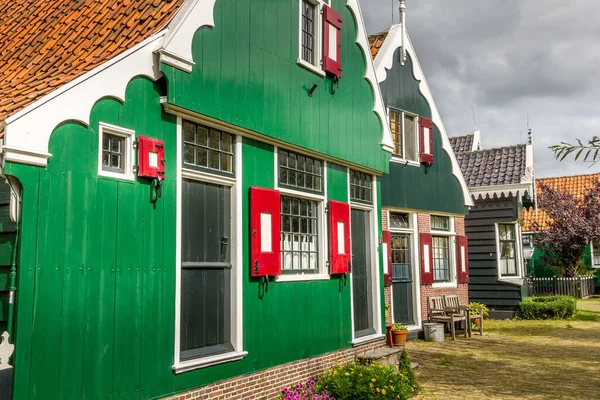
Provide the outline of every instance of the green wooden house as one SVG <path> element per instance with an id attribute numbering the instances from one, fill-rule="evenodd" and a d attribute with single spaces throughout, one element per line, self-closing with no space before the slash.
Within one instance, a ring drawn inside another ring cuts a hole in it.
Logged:
<path id="1" fill-rule="evenodd" d="M 0 57 L 0 128 L 2 132 L 1 175 L 11 183 L 3 196 L 2 282 L 5 310 L 14 310 L 14 320 L 1 316 L 15 346 L 13 399 L 143 399 L 215 396 L 242 399 L 255 395 L 274 398 L 283 386 L 316 375 L 334 363 L 351 360 L 356 353 L 384 345 L 383 263 L 381 241 L 382 174 L 388 171 L 393 144 L 358 0 L 216 0 L 35 2 L 1 2 Z M 428 171 L 433 181 L 451 176 L 452 157 L 442 151 L 441 133 L 435 129 L 436 164 Z M 439 211 L 461 215 L 465 207 L 458 178 L 454 178 L 449 205 Z M 430 105 L 419 99 L 420 111 L 430 116 Z M 7 278 L 14 263 L 17 274 L 13 286 Z M 425 166 L 417 166 L 414 173 L 425 174 Z"/>
<path id="2" fill-rule="evenodd" d="M 412 337 L 417 335 L 428 318 L 428 297 L 455 294 L 460 296 L 461 305 L 468 302 L 468 262 L 464 224 L 464 217 L 473 202 L 452 149 L 443 123 L 406 28 L 405 3 L 401 0 L 401 23 L 393 26 L 389 30 L 370 36 L 371 50 L 387 112 L 394 146 L 388 173 L 382 179 L 383 235 L 385 252 L 384 269 L 386 276 L 386 302 L 392 304 L 388 322 L 401 322 L 409 328 Z"/>

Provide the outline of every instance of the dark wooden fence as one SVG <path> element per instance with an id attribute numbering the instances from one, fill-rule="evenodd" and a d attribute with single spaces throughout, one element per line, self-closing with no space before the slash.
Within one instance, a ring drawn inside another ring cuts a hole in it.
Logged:
<path id="1" fill-rule="evenodd" d="M 548 278 L 529 278 L 527 282 L 528 286 L 528 291 L 530 296 L 561 295 L 565 295 L 583 299 L 591 296 L 594 294 L 595 288 L 594 277 L 590 276 L 578 276 L 580 277 L 568 278 L 560 278 L 556 277 Z"/>

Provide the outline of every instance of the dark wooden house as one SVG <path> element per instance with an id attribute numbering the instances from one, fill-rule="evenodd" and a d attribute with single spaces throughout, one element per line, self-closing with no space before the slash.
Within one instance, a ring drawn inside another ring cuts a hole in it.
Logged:
<path id="1" fill-rule="evenodd" d="M 520 301 L 527 296 L 524 278 L 526 273 L 521 232 L 522 209 L 532 206 L 535 194 L 534 189 L 534 177 L 533 154 L 531 138 L 524 144 L 482 150 L 478 131 L 474 134 L 450 139 L 475 204 L 466 217 L 465 227 L 469 248 L 469 300 L 486 304 L 490 308 L 492 317 L 506 317 L 514 315 Z"/>

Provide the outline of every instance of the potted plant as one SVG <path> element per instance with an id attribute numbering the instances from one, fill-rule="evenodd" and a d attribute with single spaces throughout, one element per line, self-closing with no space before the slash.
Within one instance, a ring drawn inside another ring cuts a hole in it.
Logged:
<path id="1" fill-rule="evenodd" d="M 471 302 L 469 303 L 470 311 L 471 315 L 477 315 L 481 314 L 484 318 L 489 318 L 489 310 L 488 308 L 485 304 L 476 302 Z M 478 326 L 481 322 L 482 321 L 478 318 L 471 320 Z"/>
<path id="2" fill-rule="evenodd" d="M 391 328 L 392 340 L 392 347 L 403 347 L 405 344 L 408 331 L 405 326 L 401 323 L 394 323 Z"/>

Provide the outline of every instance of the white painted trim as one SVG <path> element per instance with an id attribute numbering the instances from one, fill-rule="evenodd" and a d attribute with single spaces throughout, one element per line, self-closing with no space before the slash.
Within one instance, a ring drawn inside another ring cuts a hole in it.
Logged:
<path id="1" fill-rule="evenodd" d="M 207 357 L 182 362 L 175 364 L 172 368 L 175 373 L 178 374 L 190 371 L 228 362 L 238 361 L 242 359 L 249 354 L 247 353 L 249 352 L 244 351 L 240 352 L 233 352 Z"/>
<path id="2" fill-rule="evenodd" d="M 353 339 L 351 343 L 354 346 L 370 342 L 372 342 L 385 339 L 385 335 L 383 335 L 380 333 L 377 333 L 373 334 L 356 339 Z"/>
<path id="3" fill-rule="evenodd" d="M 52 155 L 49 153 L 41 151 L 37 151 L 26 148 L 4 145 L 2 148 L 3 161 L 7 161 L 25 164 L 40 166 L 47 166 L 47 161 Z"/>
<path id="4" fill-rule="evenodd" d="M 390 162 L 396 163 L 408 166 L 415 167 L 420 167 L 421 164 L 418 162 L 404 159 L 397 156 L 392 156 L 392 159 L 391 157 Z"/>
<path id="5" fill-rule="evenodd" d="M 414 212 L 413 215 L 413 234 L 414 238 L 413 243 L 413 248 L 414 276 L 416 277 L 414 280 L 413 289 L 416 294 L 416 322 L 419 328 L 422 326 L 421 303 L 421 281 L 420 256 L 419 252 L 420 250 L 419 242 L 418 219 L 418 213 Z"/>
<path id="6" fill-rule="evenodd" d="M 134 161 L 134 157 L 133 144 L 135 140 L 135 131 L 130 129 L 101 122 L 100 121 L 98 132 L 98 154 L 97 158 L 98 164 L 98 176 L 135 181 L 135 176 L 133 171 Z M 125 158 L 124 163 L 124 173 L 104 170 L 102 164 L 103 140 L 104 133 L 106 133 L 125 138 L 125 149 L 124 154 Z"/>
<path id="7" fill-rule="evenodd" d="M 455 281 L 451 282 L 443 282 L 433 283 L 432 286 L 434 289 L 445 288 L 457 288 L 457 282 Z"/>
<path id="8" fill-rule="evenodd" d="M 182 117 L 177 117 L 176 140 L 177 144 L 176 193 L 176 251 L 175 260 L 176 264 L 175 323 L 174 370 L 176 374 L 223 363 L 239 360 L 249 354 L 243 350 L 243 270 L 244 262 L 242 246 L 243 237 L 242 204 L 242 140 L 240 136 L 235 136 L 235 178 L 226 177 L 199 171 L 181 168 L 183 158 L 182 145 Z M 235 350 L 228 353 L 198 358 L 181 362 L 180 355 L 181 293 L 181 249 L 182 209 L 182 182 L 184 178 L 228 186 L 232 190 L 231 213 L 231 287 L 231 342 Z"/>
<path id="9" fill-rule="evenodd" d="M 152 36 L 130 49 L 106 62 L 38 100 L 17 113 L 7 118 L 4 130 L 5 140 L 4 147 L 9 153 L 5 160 L 35 165 L 46 166 L 49 155 L 48 148 L 50 137 L 56 126 L 65 121 L 72 120 L 88 125 L 92 107 L 100 99 L 104 97 L 112 97 L 123 102 L 127 85 L 135 76 L 145 76 L 153 80 L 160 78 L 161 74 L 154 62 L 153 49 L 162 38 L 164 31 Z M 30 156 L 23 157 L 23 150 L 28 150 Z M 19 156 L 15 149 L 22 149 Z"/>
<path id="10" fill-rule="evenodd" d="M 331 279 L 331 275 L 323 273 L 315 274 L 303 273 L 305 274 L 284 274 L 280 275 L 275 278 L 275 282 L 299 282 L 312 281 L 327 280 Z"/>
<path id="11" fill-rule="evenodd" d="M 469 190 L 449 141 L 448 136 L 441 117 L 413 46 L 409 36 L 402 25 L 398 24 L 391 27 L 387 37 L 380 49 L 374 61 L 377 76 L 380 82 L 386 81 L 387 75 L 387 70 L 390 70 L 393 66 L 395 51 L 402 45 L 402 35 L 406 34 L 406 51 L 410 55 L 413 62 L 413 74 L 415 78 L 419 83 L 419 90 L 429 104 L 431 109 L 433 124 L 437 126 L 442 136 L 442 146 L 451 161 L 453 174 L 457 179 L 462 189 L 465 207 L 472 207 L 474 204 L 469 192 Z"/>
<path id="12" fill-rule="evenodd" d="M 375 70 L 370 49 L 367 32 L 364 23 L 363 17 L 358 0 L 347 0 L 347 6 L 353 14 L 356 20 L 357 34 L 356 42 L 362 50 L 365 57 L 366 68 L 365 77 L 373 89 L 374 99 L 374 112 L 379 117 L 382 127 L 382 138 L 381 143 L 383 150 L 393 153 L 394 147 L 390 130 L 383 98 Z"/>
<path id="13" fill-rule="evenodd" d="M 180 69 L 185 72 L 191 72 L 193 66 L 192 41 L 197 30 L 204 26 L 214 27 L 214 10 L 215 0 L 189 0 L 184 2 L 179 10 L 168 25 L 164 38 L 153 50 L 160 55 L 160 61 Z"/>
<path id="14" fill-rule="evenodd" d="M 499 281 L 515 284 L 520 280 L 522 285 L 522 280 L 525 275 L 522 242 L 522 234 L 520 226 L 518 222 L 515 221 L 511 222 L 498 222 L 494 224 L 496 248 L 496 257 L 497 277 Z M 515 225 L 515 245 L 516 269 L 517 275 L 512 275 L 502 276 L 500 261 L 501 256 L 500 249 L 499 225 Z"/>
<path id="15" fill-rule="evenodd" d="M 492 198 L 495 196 L 499 198 L 503 196 L 508 197 L 513 196 L 517 197 L 522 194 L 526 192 L 533 196 L 533 183 L 518 183 L 520 184 L 500 185 L 495 185 L 472 187 L 469 189 L 472 195 L 476 199 L 480 198 L 484 199 L 487 197 Z"/>
<path id="16" fill-rule="evenodd" d="M 327 75 L 326 74 L 322 69 L 315 66 L 300 58 L 298 58 L 297 61 L 298 65 L 320 76 L 324 77 Z"/>

